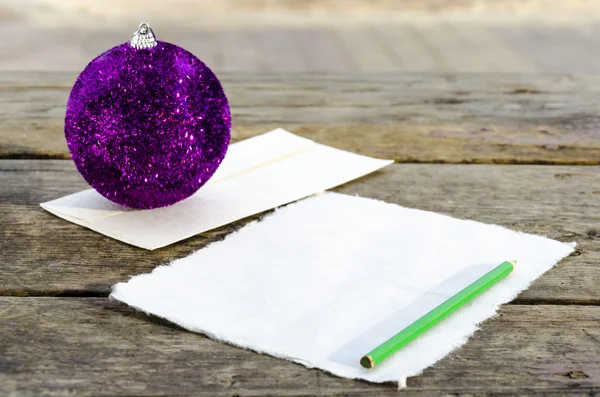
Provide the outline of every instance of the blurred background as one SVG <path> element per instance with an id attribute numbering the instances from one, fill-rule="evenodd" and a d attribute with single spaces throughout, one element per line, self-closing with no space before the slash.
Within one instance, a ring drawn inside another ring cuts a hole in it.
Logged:
<path id="1" fill-rule="evenodd" d="M 158 39 L 171 42 L 190 50 L 216 71 L 257 72 L 507 72 L 530 73 L 540 72 L 592 74 L 600 71 L 600 0 L 161 0 L 0 0 L 0 70 L 80 70 L 95 56 L 107 49 L 128 40 L 141 21 L 148 21 Z"/>

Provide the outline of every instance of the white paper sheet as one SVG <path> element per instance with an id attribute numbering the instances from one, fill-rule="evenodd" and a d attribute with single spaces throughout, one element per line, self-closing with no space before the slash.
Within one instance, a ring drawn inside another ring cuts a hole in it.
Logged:
<path id="1" fill-rule="evenodd" d="M 567 244 L 541 237 L 512 231 L 499 226 L 458 219 L 368 199 L 332 193 L 325 193 L 281 208 L 261 221 L 249 224 L 238 232 L 187 257 L 115 286 L 111 296 L 136 308 L 169 320 L 189 330 L 206 334 L 218 340 L 288 359 L 344 377 L 365 379 L 374 382 L 397 381 L 402 387 L 408 377 L 419 373 L 465 342 L 481 322 L 494 315 L 498 305 L 510 301 L 534 280 L 573 250 L 574 244 Z M 519 261 L 513 273 L 476 300 L 407 346 L 380 366 L 370 370 L 360 367 L 359 360 L 363 355 L 505 260 Z"/>
<path id="2" fill-rule="evenodd" d="M 111 202 L 92 189 L 87 190 L 41 204 L 44 209 L 66 220 L 132 245 L 151 250 L 156 249 L 241 219 L 337 186 L 375 171 L 394 162 L 389 160 L 380 160 L 335 149 L 292 134 L 282 129 L 277 130 L 231 145 L 224 161 L 211 180 L 195 194 L 183 201 L 169 207 L 150 210 L 134 210 Z"/>

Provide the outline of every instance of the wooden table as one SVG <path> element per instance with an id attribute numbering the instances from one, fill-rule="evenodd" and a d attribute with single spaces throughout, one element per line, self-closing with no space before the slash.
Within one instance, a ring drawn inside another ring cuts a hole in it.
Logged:
<path id="1" fill-rule="evenodd" d="M 335 190 L 490 223 L 580 244 L 575 252 L 539 279 L 510 304 L 501 306 L 499 316 L 484 323 L 467 344 L 408 382 L 408 389 L 399 394 L 478 394 L 486 391 L 500 394 L 585 395 L 600 391 L 600 112 L 600 79 L 564 76 L 438 75 L 297 75 L 263 76 L 238 74 L 221 76 L 231 102 L 234 120 L 233 139 L 238 140 L 281 126 L 318 142 L 372 156 L 395 159 L 397 164 Z M 87 188 L 69 158 L 63 135 L 63 119 L 65 104 L 75 73 L 1 73 L 0 78 L 0 376 L 0 395 L 265 395 L 398 395 L 395 385 L 377 385 L 339 378 L 292 363 L 218 343 L 106 299 L 112 284 L 188 254 L 243 226 L 247 219 L 154 252 L 134 248 L 52 216 L 41 209 L 38 203 Z"/>

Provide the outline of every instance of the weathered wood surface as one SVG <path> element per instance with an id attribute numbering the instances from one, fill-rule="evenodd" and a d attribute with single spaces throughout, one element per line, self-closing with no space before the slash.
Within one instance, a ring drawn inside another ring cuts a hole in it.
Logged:
<path id="1" fill-rule="evenodd" d="M 266 75 L 222 74 L 221 78 L 231 103 L 234 123 L 233 136 L 234 141 L 278 127 L 282 127 L 325 144 L 365 154 L 403 162 L 600 164 L 600 77 L 547 76 L 531 75 L 371 75 Z M 3 72 L 0 77 L 0 158 L 69 158 L 63 135 L 63 121 L 67 96 L 76 77 L 75 73 L 16 73 Z"/>
<path id="2" fill-rule="evenodd" d="M 537 280 L 512 303 L 501 307 L 501 316 L 487 321 L 467 344 L 419 376 L 409 379 L 407 395 L 480 395 L 595 395 L 600 387 L 600 166 L 573 166 L 583 164 L 600 165 L 600 77 L 538 76 L 445 76 L 441 75 L 359 76 L 260 76 L 226 75 L 222 77 L 233 108 L 235 141 L 281 126 L 322 143 L 373 156 L 392 158 L 399 162 L 464 163 L 542 163 L 547 165 L 396 164 L 335 190 L 489 223 L 579 244 L 576 252 Z M 395 387 L 341 379 L 282 360 L 223 345 L 106 300 L 111 285 L 202 248 L 249 222 L 244 220 L 153 252 L 136 249 L 43 212 L 38 203 L 88 188 L 68 158 L 62 131 L 64 105 L 75 74 L 0 73 L 0 350 L 0 395 L 191 395 L 397 395 Z"/>
<path id="3" fill-rule="evenodd" d="M 381 171 L 336 189 L 341 192 L 379 199 L 405 206 L 440 212 L 457 217 L 504 225 L 513 229 L 544 235 L 564 241 L 578 241 L 578 251 L 534 283 L 519 299 L 528 302 L 600 303 L 600 290 L 597 284 L 600 277 L 600 167 L 409 164 L 395 164 Z M 4 245 L 0 250 L 0 295 L 106 295 L 111 285 L 132 275 L 149 271 L 158 265 L 190 253 L 222 237 L 246 223 L 241 221 L 153 252 L 140 250 L 60 219 L 42 210 L 38 203 L 88 188 L 70 161 L 60 160 L 0 160 L 0 240 Z"/>
<path id="4" fill-rule="evenodd" d="M 430 395 L 440 393 L 480 394 L 484 392 L 513 394 L 564 395 L 574 392 L 593 394 L 600 386 L 600 307 L 591 306 L 519 305 L 503 306 L 498 317 L 486 321 L 467 344 L 418 376 L 408 379 L 408 391 L 398 392 L 393 384 L 377 385 L 335 377 L 318 370 L 310 370 L 296 364 L 212 341 L 103 298 L 26 298 L 0 297 L 2 328 L 0 335 L 0 394 L 25 396 L 104 395 L 195 395 L 202 396 L 225 395 L 261 396 L 268 394 L 291 396 L 335 396 L 365 394 L 381 396 Z"/>

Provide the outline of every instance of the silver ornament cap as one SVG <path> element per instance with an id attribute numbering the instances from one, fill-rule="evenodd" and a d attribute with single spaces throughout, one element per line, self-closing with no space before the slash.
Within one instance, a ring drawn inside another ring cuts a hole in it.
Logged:
<path id="1" fill-rule="evenodd" d="M 139 26 L 138 31 L 134 32 L 130 43 L 131 46 L 137 49 L 146 49 L 155 47 L 157 44 L 154 34 L 148 23 L 142 22 Z"/>

